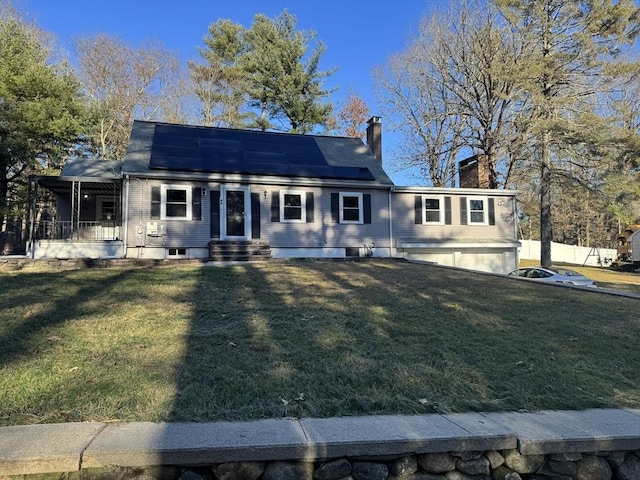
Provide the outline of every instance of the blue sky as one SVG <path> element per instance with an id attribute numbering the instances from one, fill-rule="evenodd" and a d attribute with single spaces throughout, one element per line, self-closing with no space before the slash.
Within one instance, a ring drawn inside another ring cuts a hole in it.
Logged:
<path id="1" fill-rule="evenodd" d="M 389 57 L 403 49 L 417 29 L 421 17 L 446 4 L 445 0 L 207 0 L 21 0 L 20 8 L 43 29 L 55 34 L 60 45 L 68 49 L 72 38 L 85 34 L 107 33 L 120 36 L 133 45 L 148 39 L 158 40 L 181 56 L 183 61 L 199 58 L 195 47 L 202 46 L 208 25 L 224 17 L 249 28 L 255 14 L 260 13 L 273 17 L 288 9 L 298 20 L 298 29 L 314 30 L 327 48 L 321 63 L 321 69 L 339 68 L 337 72 L 324 83 L 329 88 L 338 88 L 333 100 L 338 103 L 351 91 L 362 97 L 369 105 L 372 116 L 380 113 L 373 91 L 372 71 L 378 66 L 384 65 Z M 390 132 L 385 132 L 383 138 L 383 156 L 388 160 L 395 136 Z M 397 183 L 404 184 L 407 180 L 387 167 Z"/>

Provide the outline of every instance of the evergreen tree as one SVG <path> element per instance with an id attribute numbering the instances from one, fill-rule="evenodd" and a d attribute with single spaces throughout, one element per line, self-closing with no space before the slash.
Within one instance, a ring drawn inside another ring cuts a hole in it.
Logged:
<path id="1" fill-rule="evenodd" d="M 26 185 L 30 174 L 54 174 L 59 172 L 66 156 L 79 139 L 83 120 L 84 109 L 78 83 L 66 64 L 53 64 L 49 62 L 49 50 L 34 27 L 13 16 L 3 16 L 0 20 L 0 226 L 7 217 L 24 217 L 26 204 Z"/>
<path id="2" fill-rule="evenodd" d="M 607 88 L 598 81 L 604 79 L 607 65 L 606 57 L 619 52 L 621 46 L 631 44 L 638 32 L 640 16 L 639 10 L 632 0 L 493 0 L 526 45 L 530 46 L 528 60 L 519 73 L 521 83 L 531 103 L 530 118 L 534 139 L 533 158 L 538 167 L 540 212 L 541 264 L 547 266 L 551 264 L 552 218 L 552 181 L 556 167 L 568 158 L 565 146 L 589 140 L 583 134 L 589 131 L 586 120 L 590 117 L 581 114 L 589 109 L 588 99 Z"/>
<path id="3" fill-rule="evenodd" d="M 318 66 L 325 47 L 319 41 L 313 50 L 309 51 L 309 45 L 315 38 L 315 32 L 300 31 L 296 30 L 296 17 L 286 12 L 273 19 L 261 14 L 255 15 L 253 25 L 248 30 L 225 19 L 211 25 L 200 54 L 205 60 L 205 64 L 190 63 L 192 78 L 198 87 L 196 92 L 202 103 L 205 122 L 214 122 L 226 126 L 247 126 L 259 128 L 263 130 L 283 128 L 292 133 L 308 133 L 317 126 L 326 124 L 331 119 L 332 105 L 323 101 L 331 92 L 324 89 L 321 82 L 334 71 L 321 71 Z"/>
<path id="4" fill-rule="evenodd" d="M 246 45 L 244 41 L 245 28 L 226 19 L 222 19 L 209 25 L 208 34 L 204 39 L 205 47 L 197 49 L 205 63 L 188 62 L 192 80 L 195 85 L 195 93 L 201 104 L 201 111 L 204 124 L 208 126 L 239 128 L 247 127 L 249 114 L 246 110 L 245 105 L 247 101 L 248 79 L 240 63 L 240 59 L 246 52 Z"/>

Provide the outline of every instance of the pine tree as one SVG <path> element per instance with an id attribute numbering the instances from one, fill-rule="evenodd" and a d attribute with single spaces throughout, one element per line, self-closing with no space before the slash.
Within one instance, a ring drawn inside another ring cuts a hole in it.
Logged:
<path id="1" fill-rule="evenodd" d="M 84 108 L 77 80 L 66 65 L 49 63 L 49 48 L 41 41 L 39 32 L 16 17 L 8 16 L 0 20 L 0 226 L 7 216 L 21 216 L 25 214 L 26 186 L 30 174 L 53 174 L 58 172 L 66 156 L 79 138 L 83 120 Z"/>
<path id="2" fill-rule="evenodd" d="M 631 0 L 493 0 L 526 45 L 531 46 L 528 60 L 519 73 L 519 79 L 531 102 L 530 119 L 535 140 L 533 154 L 539 173 L 540 229 L 541 237 L 541 263 L 545 266 L 551 265 L 552 217 L 552 182 L 556 164 L 565 158 L 564 147 L 579 138 L 580 131 L 584 129 L 581 113 L 588 109 L 588 100 L 606 87 L 598 81 L 605 78 L 607 58 L 619 52 L 620 48 L 633 42 L 639 30 L 640 10 Z"/>

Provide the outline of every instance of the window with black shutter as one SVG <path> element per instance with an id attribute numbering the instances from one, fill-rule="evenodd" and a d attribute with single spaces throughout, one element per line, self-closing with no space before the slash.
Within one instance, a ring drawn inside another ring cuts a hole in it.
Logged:
<path id="1" fill-rule="evenodd" d="M 210 193 L 210 238 L 220 238 L 220 191 L 215 191 L 211 190 Z"/>
<path id="2" fill-rule="evenodd" d="M 202 218 L 201 209 L 201 205 L 203 188 L 199 187 L 194 187 L 192 194 L 192 220 L 201 220 Z"/>
<path id="3" fill-rule="evenodd" d="M 151 188 L 151 206 L 150 215 L 151 219 L 160 219 L 161 213 L 161 190 L 159 186 L 155 186 Z"/>

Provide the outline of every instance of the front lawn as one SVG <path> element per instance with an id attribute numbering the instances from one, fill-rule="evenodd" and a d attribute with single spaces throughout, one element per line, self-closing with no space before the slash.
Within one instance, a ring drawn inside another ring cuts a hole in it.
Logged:
<path id="1" fill-rule="evenodd" d="M 611 296 L 450 269 L 391 260 L 347 261 L 305 261 L 301 260 L 226 267 L 179 266 L 90 269 L 71 271 L 19 271 L 0 274 L 0 425 L 78 421 L 208 421 L 290 416 L 318 417 L 344 415 L 624 407 L 640 408 L 640 300 Z"/>

